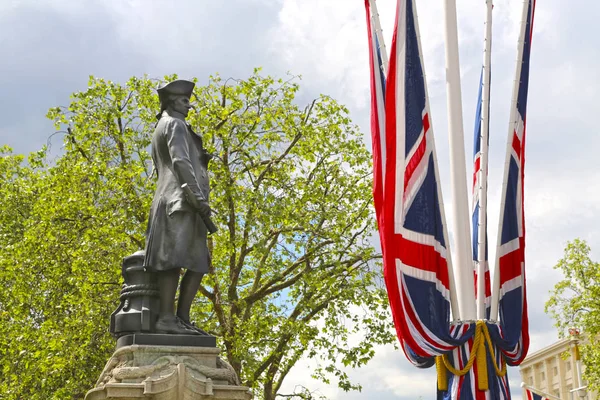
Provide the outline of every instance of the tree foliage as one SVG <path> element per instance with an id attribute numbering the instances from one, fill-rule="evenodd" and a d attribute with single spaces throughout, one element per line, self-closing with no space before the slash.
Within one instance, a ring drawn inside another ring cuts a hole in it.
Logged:
<path id="1" fill-rule="evenodd" d="M 213 262 L 192 311 L 198 324 L 216 336 L 225 356 L 258 398 L 273 399 L 281 392 L 282 383 L 300 357 L 310 357 L 318 361 L 315 377 L 327 382 L 333 379 L 344 390 L 360 389 L 360 384 L 351 381 L 340 366 L 357 367 L 372 359 L 375 345 L 393 342 L 384 289 L 380 286 L 379 256 L 369 242 L 374 226 L 371 207 L 370 155 L 364 147 L 361 134 L 351 122 L 346 108 L 325 95 L 300 108 L 295 98 L 299 88 L 294 77 L 286 80 L 263 77 L 257 69 L 246 81 L 211 77 L 208 85 L 195 87 L 197 108 L 187 119 L 216 156 L 211 163 L 211 207 L 218 212 L 213 218 L 221 230 L 210 238 Z M 9 399 L 55 399 L 80 398 L 91 388 L 115 346 L 108 332 L 109 315 L 118 304 L 121 259 L 143 247 L 148 212 L 155 185 L 148 150 L 158 108 L 154 79 L 133 77 L 124 85 L 91 77 L 88 89 L 74 94 L 70 106 L 53 108 L 47 113 L 64 139 L 61 156 L 49 161 L 47 149 L 31 154 L 27 160 L 4 147 L 0 161 L 0 284 L 4 289 L 0 293 L 0 391 Z M 310 395 L 307 388 L 296 395 Z"/>
<path id="2" fill-rule="evenodd" d="M 582 360 L 585 366 L 584 376 L 593 390 L 600 390 L 600 347 L 596 339 L 600 334 L 600 263 L 593 261 L 590 256 L 590 247 L 584 240 L 577 239 L 567 243 L 563 258 L 558 261 L 554 268 L 560 270 L 566 278 L 556 284 L 546 305 L 546 311 L 554 318 L 561 337 L 565 337 L 568 333 L 569 328 L 576 328 L 581 330 L 587 340 L 582 341 L 581 350 Z"/>

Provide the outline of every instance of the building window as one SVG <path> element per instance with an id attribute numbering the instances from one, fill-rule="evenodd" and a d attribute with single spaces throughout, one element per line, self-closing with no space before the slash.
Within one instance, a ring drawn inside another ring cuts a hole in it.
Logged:
<path id="1" fill-rule="evenodd" d="M 557 376 L 558 374 L 558 367 L 554 366 L 556 367 L 553 367 L 553 376 Z"/>
<path id="2" fill-rule="evenodd" d="M 571 370 L 571 364 L 568 360 L 566 363 L 566 370 L 569 371 Z"/>
<path id="3" fill-rule="evenodd" d="M 545 381 L 545 374 L 542 370 L 541 375 L 541 381 Z"/>
<path id="4" fill-rule="evenodd" d="M 529 379 L 529 385 L 533 385 L 534 384 L 534 380 L 532 376 L 530 376 Z"/>

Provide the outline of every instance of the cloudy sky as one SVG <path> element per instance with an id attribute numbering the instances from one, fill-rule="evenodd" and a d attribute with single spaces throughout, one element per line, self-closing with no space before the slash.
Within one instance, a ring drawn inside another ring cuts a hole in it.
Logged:
<path id="1" fill-rule="evenodd" d="M 256 66 L 262 66 L 265 73 L 281 77 L 288 71 L 303 76 L 300 101 L 305 102 L 321 93 L 331 95 L 349 107 L 353 120 L 363 129 L 366 144 L 370 147 L 368 66 L 365 18 L 363 0 L 163 0 L 1 0 L 0 11 L 0 145 L 7 144 L 22 153 L 38 150 L 54 130 L 44 116 L 49 107 L 68 104 L 70 93 L 86 89 L 89 74 L 121 82 L 132 76 L 148 74 L 153 78 L 176 72 L 182 77 L 197 77 L 205 83 L 209 74 L 218 72 L 224 77 L 246 78 Z M 552 269 L 568 240 L 579 237 L 589 242 L 596 260 L 600 259 L 600 156 L 600 133 L 592 119 L 600 113 L 600 103 L 595 94 L 600 91 L 600 37 L 596 31 L 600 3 L 583 0 L 538 0 L 532 52 L 528 118 L 526 185 L 527 262 L 532 352 L 558 339 L 551 320 L 543 313 L 543 305 L 560 275 Z M 521 0 L 496 0 L 494 9 L 493 80 L 491 111 L 489 221 L 492 228 L 497 226 L 501 182 Z M 349 373 L 365 387 L 362 393 L 344 394 L 335 388 L 311 381 L 304 362 L 290 374 L 285 390 L 292 391 L 295 385 L 305 385 L 333 399 L 434 399 L 434 370 L 415 370 L 397 350 L 382 347 L 368 366 Z M 417 1 L 433 122 L 446 206 L 450 210 L 445 93 L 442 0 Z M 482 53 L 484 1 L 458 0 L 459 33 L 466 153 L 471 154 L 473 120 Z M 396 0 L 378 0 L 385 38 L 389 49 Z M 520 394 L 518 369 L 509 370 L 515 394 Z M 490 230 L 490 243 L 496 243 L 495 229 Z M 54 139 L 52 146 L 60 148 L 60 140 Z"/>

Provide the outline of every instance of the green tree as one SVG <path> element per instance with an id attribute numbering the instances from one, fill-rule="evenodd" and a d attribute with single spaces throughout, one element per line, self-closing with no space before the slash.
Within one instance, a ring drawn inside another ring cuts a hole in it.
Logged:
<path id="1" fill-rule="evenodd" d="M 361 389 L 359 383 L 352 382 L 339 366 L 358 367 L 372 359 L 375 345 L 394 342 L 386 296 L 380 283 L 379 256 L 369 242 L 374 226 L 371 205 L 370 155 L 362 143 L 362 134 L 350 121 L 347 109 L 325 95 L 300 108 L 295 98 L 299 88 L 294 77 L 286 80 L 263 77 L 257 69 L 246 81 L 211 77 L 208 85 L 195 87 L 197 110 L 187 118 L 197 132 L 202 133 L 206 148 L 218 156 L 211 162 L 211 205 L 217 212 L 214 219 L 221 230 L 209 239 L 213 254 L 212 273 L 206 277 L 192 313 L 198 324 L 216 336 L 223 354 L 258 398 L 273 399 L 279 395 L 285 377 L 302 356 L 318 361 L 315 377 L 326 382 L 332 380 L 345 390 Z M 79 399 L 91 388 L 115 346 L 108 332 L 109 315 L 118 305 L 121 259 L 143 247 L 147 215 L 155 186 L 148 151 L 158 105 L 155 80 L 133 77 L 124 85 L 91 77 L 87 91 L 74 93 L 70 106 L 51 108 L 48 115 L 64 138 L 64 152 L 54 160 L 48 160 L 46 149 L 31 155 L 27 161 L 3 147 L 0 165 L 0 298 L 0 391 L 9 399 Z M 310 390 L 302 387 L 295 395 L 310 396 Z"/>
<path id="2" fill-rule="evenodd" d="M 568 333 L 569 328 L 580 328 L 585 339 L 581 345 L 581 350 L 582 361 L 585 366 L 584 378 L 588 381 L 590 388 L 594 390 L 600 389 L 600 347 L 596 339 L 600 334 L 600 263 L 593 261 L 590 257 L 590 247 L 584 240 L 577 239 L 567 243 L 563 256 L 554 267 L 562 272 L 565 278 L 555 285 L 550 297 L 545 306 L 546 311 L 554 318 L 561 337 L 565 337 Z"/>

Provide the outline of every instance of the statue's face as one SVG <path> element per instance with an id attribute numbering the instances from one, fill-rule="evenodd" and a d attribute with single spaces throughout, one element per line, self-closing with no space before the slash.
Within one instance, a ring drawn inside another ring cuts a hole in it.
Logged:
<path id="1" fill-rule="evenodd" d="M 172 108 L 173 110 L 182 114 L 185 116 L 187 116 L 190 108 L 192 108 L 189 98 L 185 96 L 178 96 L 173 100 L 172 104 Z"/>

